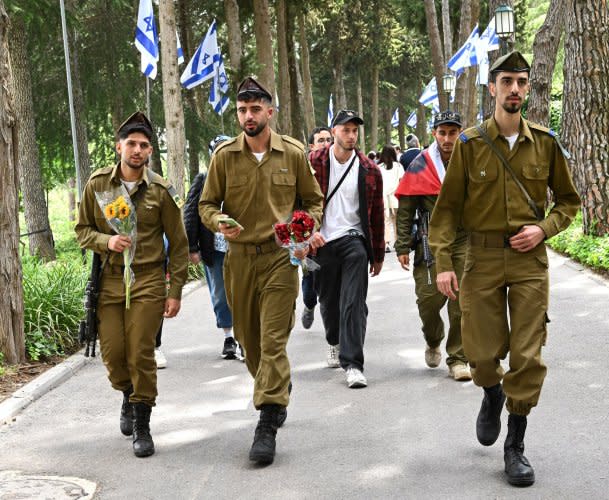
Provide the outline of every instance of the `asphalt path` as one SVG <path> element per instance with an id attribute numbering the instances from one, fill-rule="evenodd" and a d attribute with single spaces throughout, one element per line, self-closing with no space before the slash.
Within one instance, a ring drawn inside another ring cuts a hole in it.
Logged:
<path id="1" fill-rule="evenodd" d="M 502 443 L 505 439 L 507 414 L 499 441 L 490 448 L 476 443 L 475 421 L 483 392 L 471 382 L 461 383 L 449 379 L 446 367 L 427 369 L 411 273 L 402 271 L 391 253 L 380 276 L 370 279 L 368 332 L 365 345 L 367 389 L 347 389 L 343 371 L 326 368 L 326 345 L 318 313 L 311 331 L 300 327 L 301 299 L 297 304 L 297 322 L 288 345 L 294 388 L 285 426 L 278 431 L 276 461 L 269 467 L 250 464 L 248 454 L 258 416 L 251 403 L 253 383 L 242 362 L 221 360 L 222 333 L 216 327 L 206 286 L 197 288 L 185 297 L 180 317 L 166 322 L 162 343 L 169 367 L 159 372 L 159 396 L 152 414 L 151 426 L 157 452 L 144 460 L 133 456 L 130 439 L 119 434 L 118 417 L 122 395 L 111 389 L 99 358 L 89 362 L 72 377 L 27 407 L 12 423 L 0 426 L 0 498 L 30 498 L 36 484 L 55 481 L 56 492 L 47 498 L 79 498 L 53 478 L 77 478 L 94 487 L 96 498 L 109 499 L 271 499 L 482 498 L 524 498 L 540 499 L 609 498 L 608 286 L 604 281 L 558 255 L 551 256 L 551 323 L 544 358 L 549 368 L 539 407 L 530 415 L 526 438 L 526 454 L 536 470 L 537 482 L 530 488 L 520 489 L 509 486 L 504 479 Z"/>

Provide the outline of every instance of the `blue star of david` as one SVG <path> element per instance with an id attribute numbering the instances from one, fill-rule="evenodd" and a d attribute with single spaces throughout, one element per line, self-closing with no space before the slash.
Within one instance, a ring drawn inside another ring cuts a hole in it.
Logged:
<path id="1" fill-rule="evenodd" d="M 225 72 L 224 72 L 219 75 L 219 84 L 222 85 L 226 84 L 227 82 L 227 77 Z"/>
<path id="2" fill-rule="evenodd" d="M 210 56 L 209 54 L 205 53 L 203 57 L 202 64 L 205 65 L 207 60 Z"/>
<path id="3" fill-rule="evenodd" d="M 154 21 L 153 16 L 148 16 L 150 17 L 145 17 L 144 20 L 146 23 L 146 32 L 153 31 L 154 31 Z"/>

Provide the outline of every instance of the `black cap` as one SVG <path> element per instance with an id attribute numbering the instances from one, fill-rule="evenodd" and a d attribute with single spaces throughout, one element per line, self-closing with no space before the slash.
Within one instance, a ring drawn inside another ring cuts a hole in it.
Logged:
<path id="1" fill-rule="evenodd" d="M 349 122 L 353 122 L 359 125 L 363 125 L 364 123 L 363 119 L 359 117 L 355 111 L 349 110 L 341 109 L 332 120 L 332 127 L 345 124 Z"/>
<path id="2" fill-rule="evenodd" d="M 496 73 L 504 71 L 507 72 L 530 72 L 530 65 L 519 51 L 513 51 L 497 59 L 490 68 L 490 73 Z"/>
<path id="3" fill-rule="evenodd" d="M 248 100 L 258 98 L 265 98 L 272 102 L 272 97 L 270 93 L 252 77 L 246 77 L 240 84 L 238 88 L 237 95 L 237 100 Z"/>
<path id="4" fill-rule="evenodd" d="M 131 133 L 136 132 L 140 132 L 147 136 L 148 140 L 152 140 L 153 132 L 152 124 L 143 112 L 137 111 L 125 120 L 119 127 L 117 131 L 117 136 L 120 138 L 125 138 Z"/>
<path id="5" fill-rule="evenodd" d="M 462 126 L 462 122 L 460 114 L 456 112 L 452 111 L 443 111 L 445 112 L 437 113 L 434 117 L 433 128 L 436 128 L 441 125 L 450 124 L 457 125 L 460 129 Z"/>

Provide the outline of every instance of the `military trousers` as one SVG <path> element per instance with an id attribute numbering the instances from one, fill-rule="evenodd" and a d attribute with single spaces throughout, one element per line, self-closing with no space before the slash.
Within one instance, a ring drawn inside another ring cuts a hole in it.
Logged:
<path id="1" fill-rule="evenodd" d="M 458 300 L 451 300 L 438 291 L 436 284 L 436 268 L 435 264 L 430 267 L 428 276 L 426 262 L 422 259 L 423 253 L 422 244 L 418 244 L 415 253 L 415 260 L 418 264 L 414 266 L 413 270 L 419 315 L 422 323 L 422 329 L 425 341 L 432 348 L 439 347 L 445 335 L 444 323 L 441 316 L 441 311 L 448 301 L 447 310 L 449 323 L 448 334 L 445 347 L 447 355 L 446 362 L 449 366 L 457 362 L 467 363 L 462 343 L 461 324 L 461 311 Z M 459 283 L 462 277 L 465 259 L 465 243 L 458 245 L 453 245 L 452 262 Z M 427 283 L 430 276 L 431 284 Z"/>
<path id="2" fill-rule="evenodd" d="M 548 319 L 547 315 L 549 288 L 548 263 L 545 245 L 541 244 L 530 252 L 520 253 L 508 247 L 498 248 L 468 244 L 464 272 L 461 283 L 460 302 L 462 313 L 462 334 L 465 353 L 470 362 L 473 379 L 477 386 L 488 387 L 503 382 L 503 389 L 507 397 L 507 407 L 510 412 L 519 415 L 527 415 L 538 402 L 547 369 L 542 360 L 541 351 L 546 339 Z M 500 361 L 506 358 L 509 352 L 509 369 L 505 374 Z"/>
<path id="3" fill-rule="evenodd" d="M 233 316 L 233 329 L 235 337 L 245 350 L 245 360 L 248 370 L 254 379 L 254 405 L 258 410 L 262 404 L 276 404 L 287 406 L 289 402 L 288 386 L 290 381 L 290 366 L 286 349 L 290 332 L 294 325 L 296 299 L 298 295 L 299 281 L 297 268 L 290 263 L 288 251 L 277 246 L 274 241 L 260 246 L 262 252 L 256 254 L 255 245 L 231 243 L 224 264 L 224 277 L 227 300 Z"/>
<path id="4" fill-rule="evenodd" d="M 114 389 L 124 391 L 133 385 L 133 392 L 130 398 L 131 403 L 142 402 L 154 407 L 157 394 L 157 379 L 154 352 L 157 334 L 161 324 L 166 295 L 165 272 L 161 262 L 158 266 L 135 272 L 135 280 L 131 288 L 130 309 L 125 309 L 125 287 L 123 281 L 122 266 L 106 266 L 103 273 L 97 311 L 99 338 L 102 358 L 107 370 L 109 379 Z"/>

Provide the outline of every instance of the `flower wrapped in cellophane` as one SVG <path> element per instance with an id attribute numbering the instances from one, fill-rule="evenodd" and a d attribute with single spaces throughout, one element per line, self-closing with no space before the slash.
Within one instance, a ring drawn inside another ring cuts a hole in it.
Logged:
<path id="1" fill-rule="evenodd" d="M 314 271 L 320 268 L 318 264 L 309 258 L 299 259 L 294 255 L 295 250 L 304 249 L 308 247 L 310 239 L 314 232 L 315 220 L 305 211 L 299 210 L 293 212 L 292 216 L 290 221 L 285 223 L 277 223 L 274 225 L 275 237 L 278 245 L 289 249 L 290 261 L 294 266 L 300 266 L 306 271 Z"/>
<path id="2" fill-rule="evenodd" d="M 107 222 L 116 233 L 122 236 L 127 236 L 131 238 L 131 246 L 123 251 L 123 260 L 124 264 L 123 279 L 125 286 L 125 305 L 126 309 L 130 309 L 130 293 L 131 287 L 135 280 L 135 277 L 131 267 L 136 247 L 136 229 L 137 221 L 135 207 L 131 200 L 125 187 L 121 185 L 112 191 L 96 192 L 95 196 Z"/>

